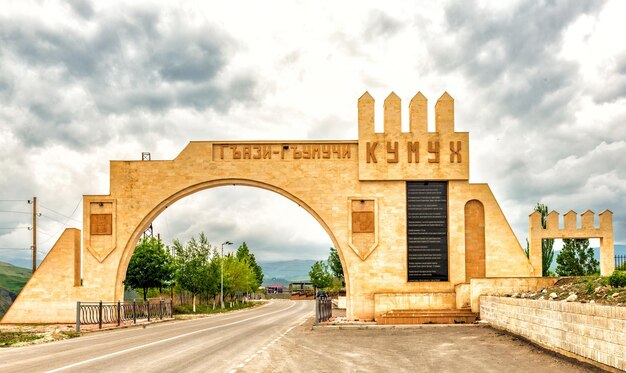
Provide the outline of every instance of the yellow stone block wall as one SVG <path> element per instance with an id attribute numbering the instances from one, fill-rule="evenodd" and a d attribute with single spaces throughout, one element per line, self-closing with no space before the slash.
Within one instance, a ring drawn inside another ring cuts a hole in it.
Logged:
<path id="1" fill-rule="evenodd" d="M 597 366 L 603 371 L 626 371 L 626 308 L 622 307 L 597 304 L 543 300 L 533 300 L 505 297 L 481 296 L 480 317 L 494 327 L 503 329 L 528 339 L 550 350 Z"/>

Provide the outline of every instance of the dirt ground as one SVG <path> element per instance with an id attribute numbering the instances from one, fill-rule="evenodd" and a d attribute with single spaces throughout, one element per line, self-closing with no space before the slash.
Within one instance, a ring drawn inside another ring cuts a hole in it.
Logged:
<path id="1" fill-rule="evenodd" d="M 312 319 L 294 329 L 267 349 L 259 352 L 240 371 L 253 372 L 449 372 L 592 372 L 597 370 L 536 348 L 532 345 L 505 333 L 486 326 L 470 325 L 431 325 L 418 328 L 392 329 L 371 328 L 367 329 L 341 329 L 334 327 L 312 328 Z"/>

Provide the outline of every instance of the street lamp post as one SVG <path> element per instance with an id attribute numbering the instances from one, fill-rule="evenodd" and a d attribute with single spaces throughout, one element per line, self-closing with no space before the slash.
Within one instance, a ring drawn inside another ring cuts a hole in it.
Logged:
<path id="1" fill-rule="evenodd" d="M 221 287 L 220 285 L 221 293 L 220 298 L 221 308 L 224 309 L 224 295 L 223 286 L 224 260 L 224 254 L 223 249 L 224 245 L 232 245 L 232 242 L 228 241 L 227 241 L 221 244 Z"/>

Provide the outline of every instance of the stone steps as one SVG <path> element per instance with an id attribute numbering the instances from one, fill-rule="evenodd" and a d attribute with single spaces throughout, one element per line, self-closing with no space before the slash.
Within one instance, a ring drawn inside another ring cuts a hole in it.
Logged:
<path id="1" fill-rule="evenodd" d="M 415 310 L 393 310 L 385 313 L 376 318 L 377 324 L 382 325 L 417 324 L 455 324 L 464 323 L 468 324 L 473 323 L 477 320 L 477 315 L 469 309 L 437 309 Z"/>

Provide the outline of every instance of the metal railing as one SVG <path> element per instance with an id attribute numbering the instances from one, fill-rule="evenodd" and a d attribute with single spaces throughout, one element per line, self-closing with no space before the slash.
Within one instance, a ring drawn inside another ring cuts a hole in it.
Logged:
<path id="1" fill-rule="evenodd" d="M 327 297 L 315 297 L 315 325 L 317 325 L 321 322 L 326 321 L 331 318 L 332 314 L 332 300 Z"/>
<path id="2" fill-rule="evenodd" d="M 626 270 L 626 255 L 616 255 L 615 258 L 615 269 L 624 270 Z"/>
<path id="3" fill-rule="evenodd" d="M 106 302 L 77 302 L 76 313 L 76 331 L 80 332 L 81 325 L 98 324 L 99 329 L 102 329 L 103 324 L 115 324 L 119 327 L 122 323 L 131 321 L 136 324 L 138 320 L 142 321 L 147 319 L 148 322 L 154 319 L 172 318 L 172 304 L 170 300 L 164 300 L 160 299 L 157 301 L 144 301 Z"/>

